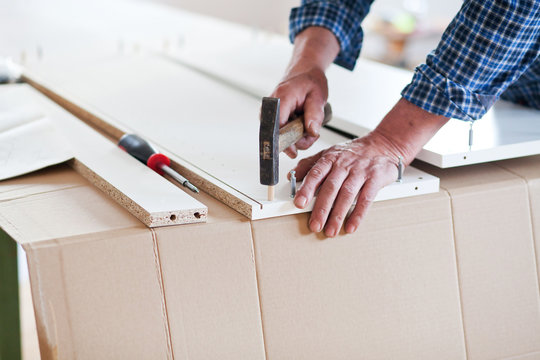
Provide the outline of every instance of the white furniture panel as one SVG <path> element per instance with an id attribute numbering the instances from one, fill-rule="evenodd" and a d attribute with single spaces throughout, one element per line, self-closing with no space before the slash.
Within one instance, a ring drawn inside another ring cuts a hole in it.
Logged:
<path id="1" fill-rule="evenodd" d="M 76 99 L 83 107 L 101 114 L 114 125 L 126 131 L 137 133 L 150 141 L 181 164 L 224 191 L 232 194 L 251 209 L 242 212 L 254 219 L 308 211 L 296 209 L 292 204 L 286 173 L 294 167 L 298 160 L 289 159 L 283 153 L 280 158 L 281 181 L 276 190 L 276 201 L 266 202 L 267 188 L 259 183 L 258 152 L 259 113 L 260 101 L 168 60 L 155 56 L 126 56 L 93 63 L 79 69 L 73 66 L 68 68 L 33 68 L 53 91 L 59 91 L 67 98 Z M 438 191 L 438 178 L 411 168 L 405 172 L 405 181 L 401 184 L 392 184 L 380 192 L 378 200 L 408 196 Z M 324 129 L 320 140 L 301 156 L 308 156 L 348 139 Z"/>
<path id="2" fill-rule="evenodd" d="M 484 117 L 474 123 L 473 147 L 469 148 L 469 123 L 452 118 L 426 145 L 416 158 L 440 167 L 452 167 L 531 155 L 540 154 L 540 111 L 513 104 L 500 100 Z M 359 136 L 376 127 L 384 116 L 399 99 L 401 90 L 411 81 L 412 72 L 361 59 L 352 73 L 335 65 L 331 66 L 327 73 L 329 84 L 329 101 L 332 105 L 335 117 L 331 125 L 355 135 Z M 293 48 L 283 36 L 273 36 L 256 39 L 248 46 L 244 44 L 218 52 L 213 56 L 198 56 L 175 53 L 173 57 L 221 77 L 256 94 L 263 96 L 270 94 L 282 77 Z"/>

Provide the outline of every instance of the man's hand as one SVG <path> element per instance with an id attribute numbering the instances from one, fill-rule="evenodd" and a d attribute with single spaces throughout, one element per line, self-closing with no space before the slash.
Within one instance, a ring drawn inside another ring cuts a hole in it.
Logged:
<path id="1" fill-rule="evenodd" d="M 324 109 L 328 96 L 328 89 L 327 80 L 324 72 L 337 55 L 339 51 L 339 44 L 333 33 L 323 27 L 310 27 L 299 34 L 295 39 L 293 56 L 283 79 L 270 96 L 280 98 L 281 102 L 280 109 L 280 127 L 284 126 L 292 115 L 298 112 L 304 113 L 304 124 L 306 131 L 306 136 L 284 151 L 292 158 L 297 157 L 297 149 L 307 149 L 318 139 L 321 126 L 324 116 Z"/>
<path id="2" fill-rule="evenodd" d="M 326 103 L 328 95 L 328 91 L 327 80 L 323 70 L 315 67 L 309 69 L 297 70 L 299 74 L 292 74 L 285 78 L 277 87 L 270 97 L 276 97 L 281 99 L 280 106 L 280 127 L 284 126 L 288 121 L 291 115 L 297 112 L 303 112 L 304 116 L 304 124 L 306 135 L 296 143 L 291 146 L 284 151 L 289 157 L 294 158 L 297 156 L 297 149 L 304 150 L 310 147 L 319 138 L 319 131 L 324 118 L 324 107 Z"/>
<path id="3" fill-rule="evenodd" d="M 447 122 L 448 118 L 429 113 L 403 99 L 401 99 L 374 131 L 364 137 L 339 145 L 334 146 L 315 155 L 300 161 L 295 169 L 298 180 L 303 180 L 303 184 L 297 193 L 294 202 L 297 207 L 304 208 L 313 198 L 318 193 L 309 224 L 310 229 L 315 232 L 320 232 L 324 227 L 326 236 L 333 237 L 338 233 L 356 197 L 356 204 L 345 224 L 345 232 L 350 233 L 355 231 L 380 189 L 397 179 L 399 156 L 403 156 L 405 165 L 410 163 L 426 142 Z"/>
<path id="4" fill-rule="evenodd" d="M 396 180 L 398 173 L 397 169 L 399 152 L 395 146 L 382 136 L 374 132 L 362 138 L 353 140 L 342 145 L 336 145 L 315 155 L 300 161 L 295 170 L 299 180 L 305 179 L 294 200 L 296 206 L 302 208 L 312 200 L 317 190 L 319 190 L 309 223 L 310 229 L 315 232 L 320 232 L 326 222 L 325 234 L 331 237 L 335 236 L 340 229 L 357 195 L 356 205 L 346 223 L 345 231 L 351 233 L 355 231 L 364 215 L 381 188 Z"/>

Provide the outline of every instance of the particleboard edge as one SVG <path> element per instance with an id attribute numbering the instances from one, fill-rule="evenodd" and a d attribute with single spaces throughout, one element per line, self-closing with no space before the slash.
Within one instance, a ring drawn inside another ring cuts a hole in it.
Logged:
<path id="1" fill-rule="evenodd" d="M 35 101 L 51 118 L 59 129 L 72 135 L 71 145 L 74 146 L 74 159 L 67 161 L 72 168 L 91 183 L 147 226 L 154 227 L 206 222 L 208 211 L 205 205 L 201 203 L 166 180 L 151 171 L 140 171 L 142 164 L 119 151 L 115 145 L 75 117 L 49 98 L 28 84 L 10 85 L 19 89 L 15 91 L 16 96 Z M 123 172 L 129 169 L 128 173 L 146 176 L 144 183 L 150 185 L 134 186 L 128 187 L 128 193 L 124 184 L 117 176 L 108 177 L 103 166 L 93 167 L 97 164 L 101 163 L 101 159 L 113 154 L 111 150 L 117 155 L 111 157 L 115 166 L 121 166 Z M 143 197 L 129 193 L 139 190 L 150 195 L 154 194 L 153 188 L 161 189 L 160 196 L 168 196 L 171 200 L 165 206 L 159 207 L 145 201 Z M 78 143 L 86 144 L 77 148 Z M 187 205 L 183 204 L 183 199 L 187 200 Z M 80 151 L 88 147 L 89 151 Z M 97 151 L 100 155 L 92 155 Z M 66 115 L 61 115 L 61 111 Z"/>
<path id="2" fill-rule="evenodd" d="M 151 213 L 147 211 L 141 206 L 93 171 L 78 159 L 75 158 L 67 162 L 73 169 L 100 190 L 124 208 L 148 227 L 154 227 L 205 222 L 208 214 L 207 208 L 191 209 Z"/>

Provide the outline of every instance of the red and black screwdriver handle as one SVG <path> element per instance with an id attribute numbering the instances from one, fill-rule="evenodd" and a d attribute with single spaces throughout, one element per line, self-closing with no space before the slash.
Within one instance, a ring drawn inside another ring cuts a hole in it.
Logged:
<path id="1" fill-rule="evenodd" d="M 118 146 L 131 155 L 161 175 L 164 173 L 162 166 L 170 166 L 170 160 L 166 155 L 156 152 L 154 148 L 145 140 L 134 134 L 124 134 L 118 143 Z"/>

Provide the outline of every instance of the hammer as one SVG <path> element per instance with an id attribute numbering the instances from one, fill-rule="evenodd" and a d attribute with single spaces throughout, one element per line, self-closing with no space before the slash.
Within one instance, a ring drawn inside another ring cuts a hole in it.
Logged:
<path id="1" fill-rule="evenodd" d="M 304 116 L 299 116 L 290 121 L 283 127 L 279 129 L 279 118 L 280 98 L 264 97 L 262 101 L 260 124 L 259 139 L 260 173 L 260 184 L 268 186 L 268 201 L 274 201 L 274 187 L 279 181 L 279 153 L 295 143 L 304 136 Z M 331 106 L 327 103 L 324 108 L 324 118 L 322 126 L 329 122 L 332 116 Z"/>

